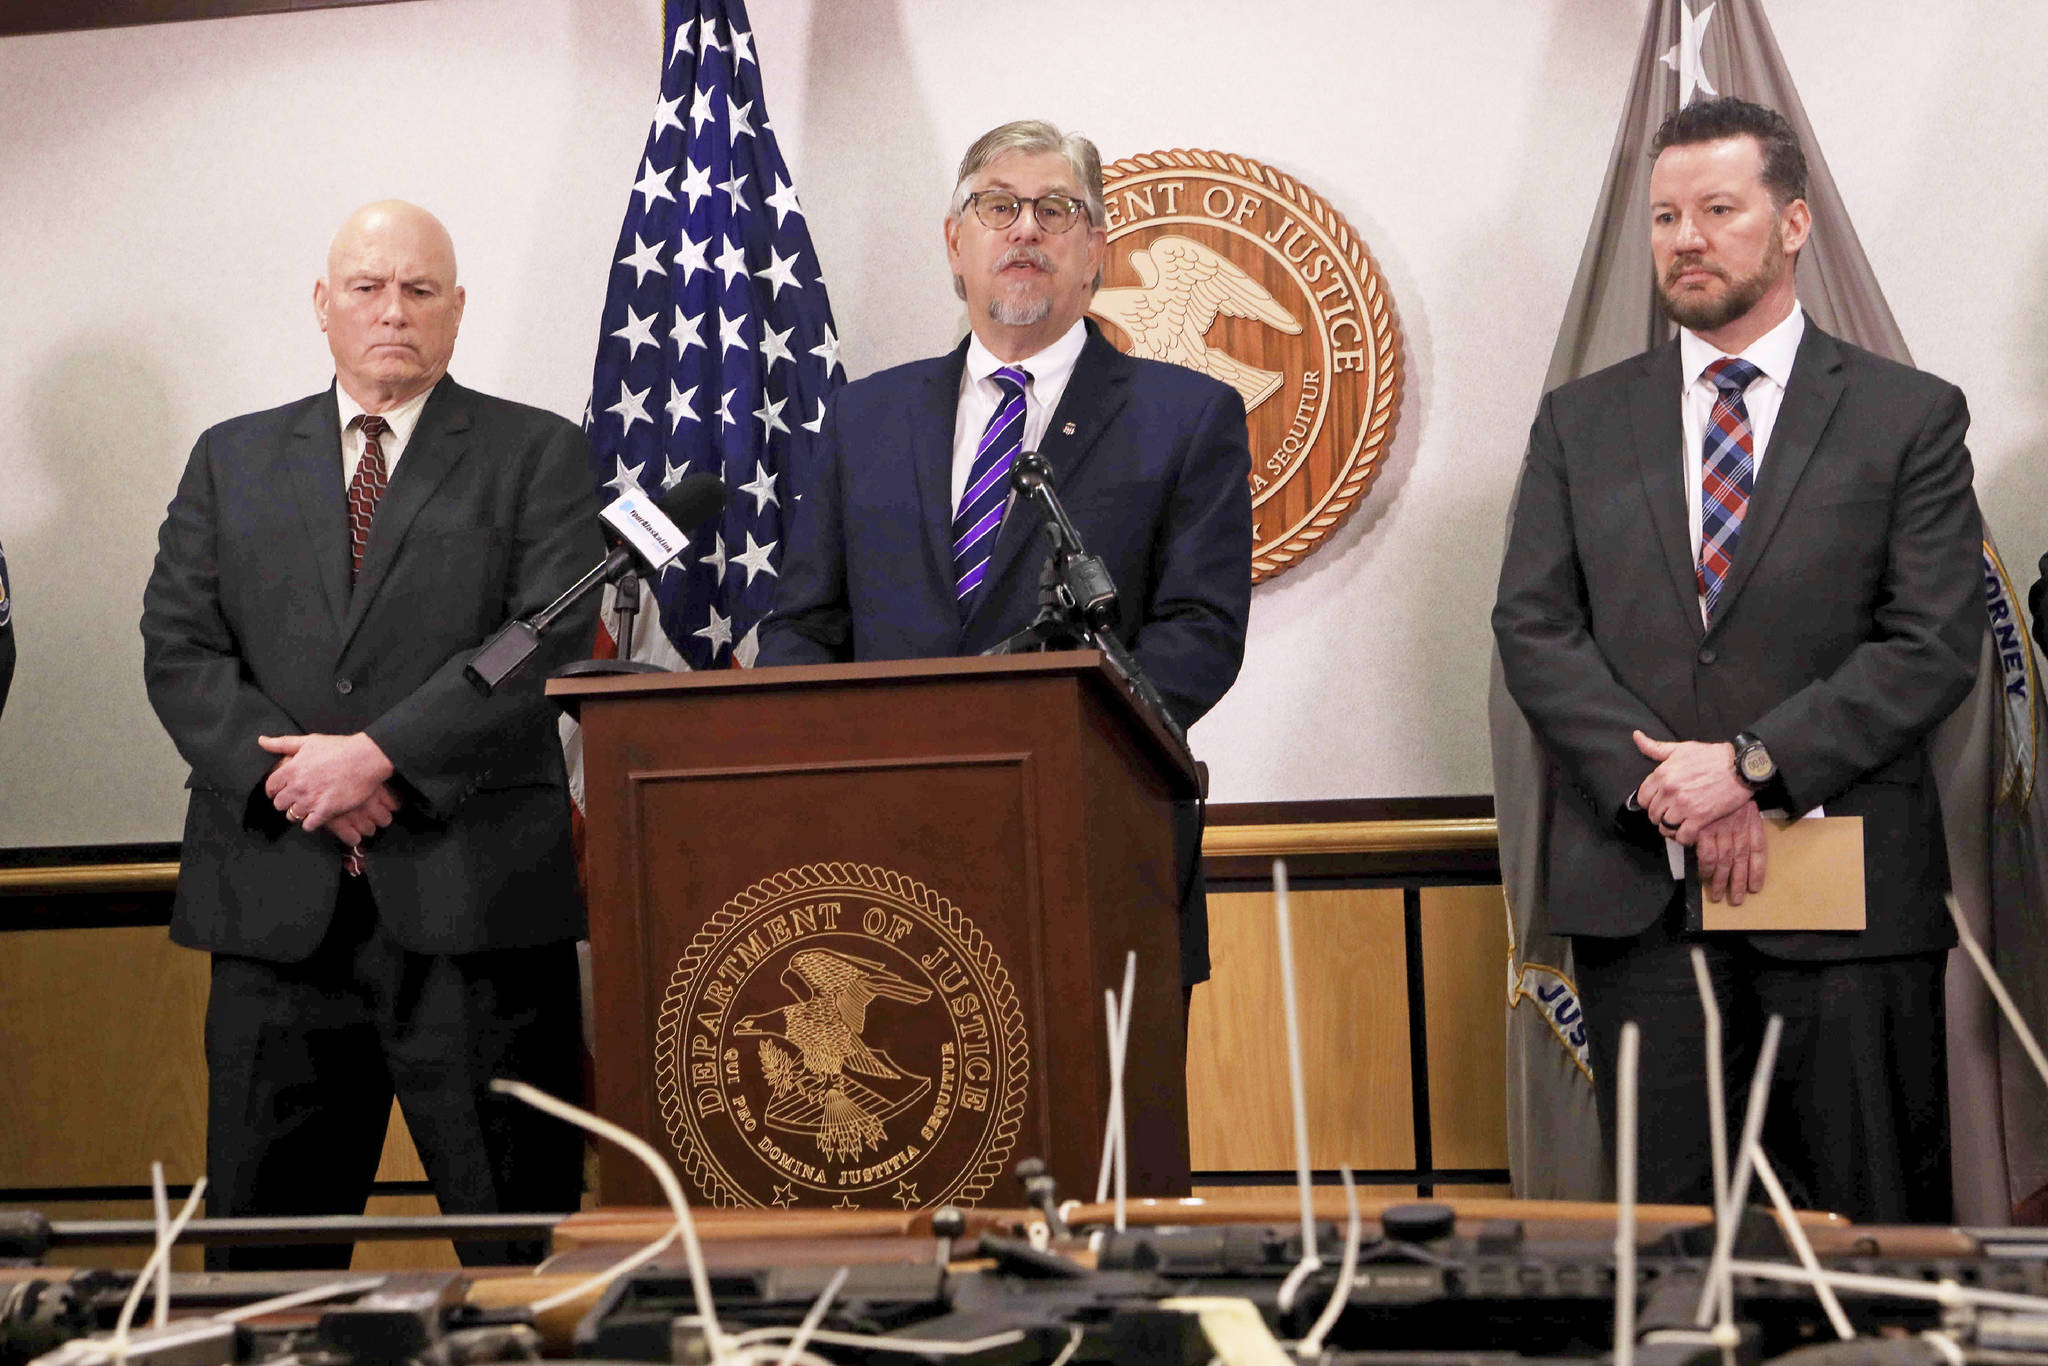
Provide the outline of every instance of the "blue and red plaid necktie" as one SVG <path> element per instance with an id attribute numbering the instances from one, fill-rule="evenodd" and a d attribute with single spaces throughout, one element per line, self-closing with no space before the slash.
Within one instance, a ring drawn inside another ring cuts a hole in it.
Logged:
<path id="1" fill-rule="evenodd" d="M 1745 389 L 1762 374 L 1757 366 L 1740 358 L 1722 357 L 1703 371 L 1719 390 L 1705 430 L 1702 455 L 1701 543 L 1697 563 L 1697 582 L 1709 622 L 1713 617 L 1718 598 L 1736 551 L 1754 480 L 1754 438 L 1744 398 Z"/>
<path id="2" fill-rule="evenodd" d="M 1002 396 L 983 433 L 952 523 L 952 559 L 956 582 L 956 595 L 963 620 L 968 614 L 973 595 L 983 581 L 1009 495 L 1008 475 L 1012 462 L 1021 449 L 1025 420 L 1025 389 L 1032 377 L 1020 367 L 1004 366 L 990 376 L 1002 390 Z"/>

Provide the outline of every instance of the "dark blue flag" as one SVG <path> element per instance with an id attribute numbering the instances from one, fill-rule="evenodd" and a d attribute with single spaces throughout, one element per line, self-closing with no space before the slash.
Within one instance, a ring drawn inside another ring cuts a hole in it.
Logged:
<path id="1" fill-rule="evenodd" d="M 725 479 L 731 494 L 718 522 L 693 536 L 691 548 L 652 582 L 661 633 L 692 669 L 753 663 L 759 622 L 773 601 L 791 492 L 785 472 L 801 462 L 820 425 L 826 395 L 844 379 L 829 304 L 804 219 L 767 117 L 750 27 L 742 0 L 671 0 L 666 9 L 666 57 L 659 97 L 615 251 L 585 420 L 598 480 L 611 491 L 638 487 L 657 497 L 687 474 L 710 470 Z"/>

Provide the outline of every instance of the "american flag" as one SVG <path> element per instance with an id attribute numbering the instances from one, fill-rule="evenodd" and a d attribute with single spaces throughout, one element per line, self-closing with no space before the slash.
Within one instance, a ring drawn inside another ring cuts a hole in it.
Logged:
<path id="1" fill-rule="evenodd" d="M 758 623 L 772 604 L 790 495 L 786 472 L 801 462 L 822 421 L 826 395 L 844 379 L 830 308 L 802 211 L 769 125 L 752 35 L 742 0 L 668 0 L 662 84 L 614 255 L 585 420 L 598 482 L 622 494 L 637 485 L 656 498 L 688 474 L 705 469 L 720 475 L 731 490 L 722 517 L 693 536 L 691 548 L 651 583 L 658 612 L 638 617 L 634 655 L 674 661 L 668 646 L 692 668 L 751 664 L 758 649 Z"/>

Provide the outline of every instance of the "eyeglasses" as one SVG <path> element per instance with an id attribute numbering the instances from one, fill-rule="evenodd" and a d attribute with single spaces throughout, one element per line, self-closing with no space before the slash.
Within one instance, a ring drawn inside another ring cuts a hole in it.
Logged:
<path id="1" fill-rule="evenodd" d="M 1047 233 L 1062 234 L 1087 217 L 1086 207 L 1082 202 L 1062 193 L 1052 193 L 1032 198 L 1021 198 L 1005 191 L 985 190 L 969 194 L 965 201 L 983 226 L 992 230 L 1005 230 L 1014 223 L 1025 205 L 1031 205 L 1037 225 Z"/>

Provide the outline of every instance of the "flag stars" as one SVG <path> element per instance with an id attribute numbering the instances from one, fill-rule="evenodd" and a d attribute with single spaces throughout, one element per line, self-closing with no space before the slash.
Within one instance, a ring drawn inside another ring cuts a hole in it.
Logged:
<path id="1" fill-rule="evenodd" d="M 694 55 L 694 48 L 690 41 L 691 25 L 681 24 L 677 27 L 670 57 L 671 64 L 678 57 L 686 54 Z"/>
<path id="2" fill-rule="evenodd" d="M 777 431 L 788 433 L 789 429 L 780 416 L 781 410 L 787 405 L 788 399 L 769 400 L 764 392 L 763 406 L 752 414 L 763 424 L 763 441 L 767 440 Z"/>
<path id="3" fill-rule="evenodd" d="M 678 237 L 674 260 L 682 272 L 681 279 L 685 284 L 698 272 L 708 272 L 710 266 L 707 260 L 709 241 L 699 242 L 684 233 Z"/>
<path id="4" fill-rule="evenodd" d="M 632 190 L 643 197 L 642 213 L 648 211 L 656 199 L 675 200 L 666 182 L 674 167 L 658 172 L 652 165 L 651 158 L 643 158 L 643 174 Z"/>
<path id="5" fill-rule="evenodd" d="M 735 168 L 730 179 L 719 184 L 717 188 L 728 196 L 731 211 L 735 213 L 746 211 L 751 208 L 744 195 L 746 178 L 742 172 Z"/>
<path id="6" fill-rule="evenodd" d="M 802 216 L 800 205 L 792 184 L 782 180 L 778 174 L 774 192 L 767 197 L 765 203 L 776 210 L 778 230 L 782 227 L 788 215 L 793 213 Z"/>
<path id="7" fill-rule="evenodd" d="M 643 284 L 648 273 L 667 274 L 659 258 L 660 240 L 653 243 L 644 242 L 636 232 L 634 236 L 635 250 L 619 260 L 617 264 L 629 266 L 636 271 L 636 288 Z"/>
<path id="8" fill-rule="evenodd" d="M 728 390 L 723 393 L 720 402 L 719 412 L 722 428 L 728 428 L 736 424 L 737 420 L 731 413 L 730 404 L 737 391 L 733 390 Z"/>
<path id="9" fill-rule="evenodd" d="M 734 648 L 734 658 L 741 668 L 754 668 L 759 652 L 759 625 L 757 621 Z"/>
<path id="10" fill-rule="evenodd" d="M 752 62 L 759 66 L 751 49 L 753 37 L 750 31 L 729 30 L 733 53 L 735 71 L 741 63 Z"/>
<path id="11" fill-rule="evenodd" d="M 725 247 L 713 263 L 725 276 L 724 284 L 729 287 L 734 280 L 747 277 L 748 272 L 741 246 L 738 242 L 727 239 Z"/>
<path id="12" fill-rule="evenodd" d="M 771 371 L 777 362 L 787 362 L 794 366 L 795 362 L 787 341 L 794 331 L 794 327 L 778 332 L 764 322 L 760 350 L 763 360 L 763 370 L 764 376 Z"/>
<path id="13" fill-rule="evenodd" d="M 666 129 L 672 128 L 679 132 L 683 131 L 683 124 L 678 114 L 683 99 L 680 95 L 673 99 L 658 99 L 654 116 L 651 137 L 658 142 Z M 682 38 L 682 30 L 678 31 L 678 38 Z"/>
<path id="14" fill-rule="evenodd" d="M 824 360 L 828 379 L 832 370 L 839 367 L 839 352 L 840 342 L 828 321 L 823 327 L 824 341 L 818 346 L 810 349 L 810 353 Z"/>
<path id="15" fill-rule="evenodd" d="M 681 305 L 676 305 L 670 338 L 675 342 L 678 362 L 682 360 L 692 347 L 705 349 L 702 331 L 704 314 L 687 315 Z"/>
<path id="16" fill-rule="evenodd" d="M 755 131 L 751 125 L 750 118 L 753 108 L 753 101 L 742 104 L 727 97 L 727 113 L 730 126 L 729 133 L 732 141 L 735 145 L 741 135 L 751 137 L 755 135 Z"/>
<path id="17" fill-rule="evenodd" d="M 664 491 L 672 490 L 680 481 L 688 471 L 688 464 L 677 464 L 665 459 L 663 476 L 660 482 Z M 671 561 L 672 567 L 680 561 Z"/>
<path id="18" fill-rule="evenodd" d="M 756 501 L 755 514 L 759 515 L 770 504 L 780 505 L 776 487 L 779 476 L 768 468 L 764 462 L 757 461 L 756 475 L 752 482 L 739 486 L 739 490 L 752 496 Z"/>
<path id="19" fill-rule="evenodd" d="M 670 395 L 665 405 L 665 411 L 671 422 L 672 435 L 679 429 L 680 421 L 686 417 L 697 423 L 701 420 L 694 407 L 694 398 L 698 391 L 697 385 L 682 391 L 672 378 L 670 384 Z M 665 478 L 664 487 L 673 486 Z"/>
<path id="20" fill-rule="evenodd" d="M 616 462 L 617 472 L 611 480 L 607 481 L 605 486 L 615 489 L 620 496 L 642 491 L 639 481 L 639 475 L 646 465 L 628 466 L 622 457 L 617 457 Z"/>
<path id="21" fill-rule="evenodd" d="M 701 133 L 704 124 L 716 121 L 716 111 L 714 105 L 715 94 L 712 90 L 699 87 L 694 90 L 689 116 L 691 120 L 693 134 Z"/>
<path id="22" fill-rule="evenodd" d="M 700 51 L 724 50 L 726 45 L 718 41 L 716 34 L 717 19 L 706 15 L 700 19 L 700 30 L 699 45 Z"/>
<path id="23" fill-rule="evenodd" d="M 760 271 L 760 278 L 773 284 L 773 298 L 778 299 L 782 288 L 786 285 L 791 287 L 803 288 L 796 278 L 794 269 L 798 256 L 783 257 L 780 252 L 771 247 L 771 262 Z"/>
<path id="24" fill-rule="evenodd" d="M 709 609 L 709 620 L 706 626 L 692 633 L 696 637 L 707 639 L 714 656 L 720 651 L 730 647 L 733 639 L 731 618 L 720 613 L 713 604 Z"/>
<path id="25" fill-rule="evenodd" d="M 816 434 L 820 433 L 825 414 L 825 403 L 821 397 L 817 402 L 817 408 L 815 416 L 811 421 L 801 424 L 806 431 Z"/>
<path id="26" fill-rule="evenodd" d="M 748 315 L 743 312 L 735 316 L 728 318 L 721 313 L 719 321 L 720 339 L 720 354 L 721 360 L 726 351 L 737 349 L 744 351 L 749 345 L 744 334 Z"/>
<path id="27" fill-rule="evenodd" d="M 722 533 L 714 533 L 714 547 L 711 553 L 700 558 L 700 563 L 712 566 L 715 578 L 722 580 L 726 571 L 727 559 Z"/>
<path id="28" fill-rule="evenodd" d="M 659 347 L 652 330 L 657 314 L 652 311 L 644 317 L 639 315 L 628 305 L 627 310 L 627 320 L 624 326 L 609 335 L 625 340 L 629 346 L 629 362 L 636 357 L 641 345 Z"/>
<path id="29" fill-rule="evenodd" d="M 709 166 L 690 163 L 679 189 L 688 198 L 690 210 L 694 210 L 701 199 L 708 197 L 712 189 Z"/>
<path id="30" fill-rule="evenodd" d="M 652 391 L 651 387 L 637 391 L 631 390 L 628 384 L 621 381 L 621 398 L 616 404 L 608 406 L 606 411 L 618 414 L 623 422 L 623 431 L 629 434 L 635 421 L 645 421 L 652 424 L 652 419 L 646 407 L 646 399 Z M 623 473 L 624 467 L 622 460 L 620 467 Z M 637 478 L 637 468 L 634 472 Z"/>
<path id="31" fill-rule="evenodd" d="M 732 565 L 745 567 L 747 571 L 747 586 L 751 587 L 757 573 L 764 572 L 773 577 L 779 577 L 779 572 L 771 559 L 778 543 L 774 541 L 758 545 L 749 530 L 746 534 L 746 550 L 731 557 Z"/>

